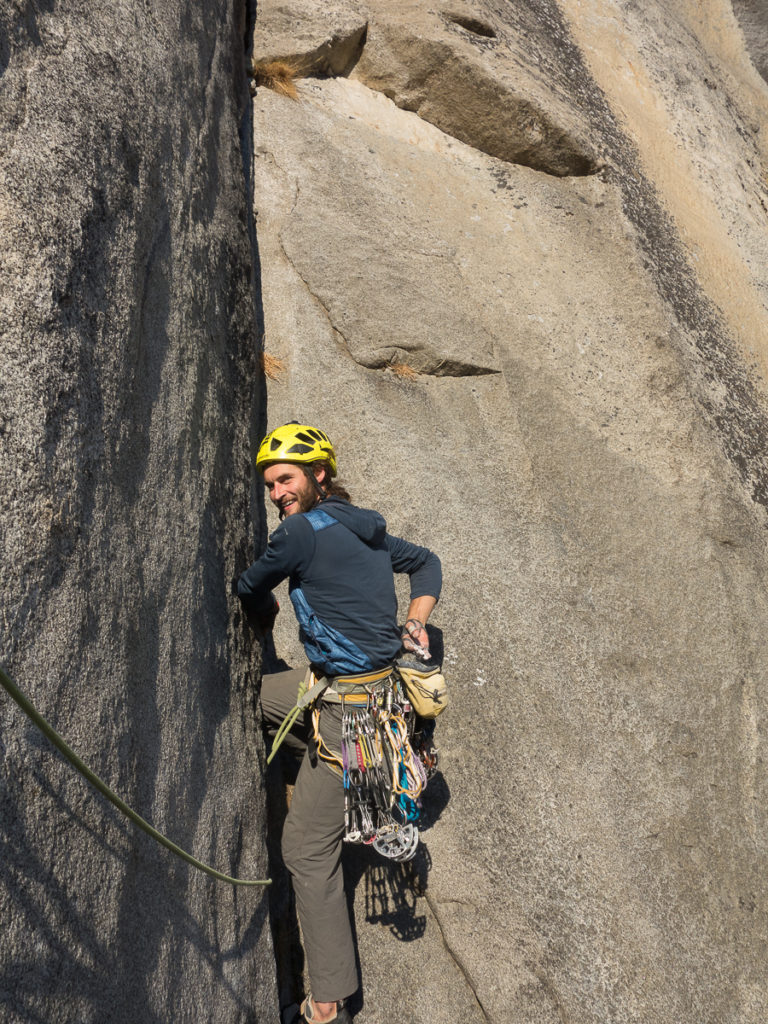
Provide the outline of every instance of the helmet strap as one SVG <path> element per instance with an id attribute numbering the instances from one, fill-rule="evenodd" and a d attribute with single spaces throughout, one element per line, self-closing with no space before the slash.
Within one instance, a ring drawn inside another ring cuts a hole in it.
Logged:
<path id="1" fill-rule="evenodd" d="M 306 475 L 312 482 L 321 501 L 325 499 L 327 495 L 327 489 L 322 486 L 314 472 L 313 464 L 310 464 L 304 467 Z"/>

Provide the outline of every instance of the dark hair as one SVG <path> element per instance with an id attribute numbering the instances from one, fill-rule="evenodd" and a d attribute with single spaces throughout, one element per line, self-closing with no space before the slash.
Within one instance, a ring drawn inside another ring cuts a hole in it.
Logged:
<path id="1" fill-rule="evenodd" d="M 324 493 L 324 497 L 334 496 L 349 502 L 351 498 L 348 492 L 341 482 L 330 477 L 330 466 L 328 462 L 324 460 L 319 460 L 309 464 L 301 464 L 301 467 L 308 479 L 315 483 L 316 479 L 314 472 L 315 467 L 320 467 L 326 470 L 325 480 L 320 485 Z"/>

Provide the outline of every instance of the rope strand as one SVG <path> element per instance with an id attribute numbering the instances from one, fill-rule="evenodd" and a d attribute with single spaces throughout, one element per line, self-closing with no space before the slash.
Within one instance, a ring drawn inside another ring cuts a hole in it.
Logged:
<path id="1" fill-rule="evenodd" d="M 81 760 L 32 704 L 4 671 L 0 667 L 0 683 L 16 703 L 39 729 L 81 775 L 82 775 L 123 814 L 154 840 L 165 847 L 181 859 L 214 878 L 237 886 L 265 886 L 271 884 L 271 879 L 259 880 L 238 879 L 222 873 L 200 861 L 182 849 L 158 831 L 132 809 Z"/>

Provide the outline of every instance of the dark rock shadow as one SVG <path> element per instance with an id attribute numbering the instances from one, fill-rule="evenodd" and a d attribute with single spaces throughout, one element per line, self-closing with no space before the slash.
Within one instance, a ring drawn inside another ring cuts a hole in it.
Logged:
<path id="1" fill-rule="evenodd" d="M 16 913 L 24 917 L 30 935 L 35 937 L 36 955 L 5 960 L 0 971 L 0 1004 L 7 1015 L 3 1019 L 46 1023 L 51 1020 L 46 983 L 53 977 L 67 978 L 66 996 L 62 993 L 62 1011 L 70 1019 L 85 1022 L 131 1019 L 160 1024 L 166 1018 L 155 1009 L 142 971 L 155 962 L 155 942 L 149 942 L 146 960 L 136 957 L 134 949 L 126 961 L 126 941 L 104 934 L 89 912 L 87 899 L 80 900 L 57 875 L 53 861 L 40 854 L 37 844 L 19 829 L 3 827 L 0 831 L 0 885 L 6 890 Z M 34 793 L 38 802 L 48 804 L 50 814 L 78 825 L 91 841 L 91 854 L 100 849 L 106 862 L 120 865 L 126 873 L 121 884 L 131 893 L 133 931 L 152 937 L 160 926 L 172 922 L 179 944 L 193 947 L 216 978 L 219 989 L 227 994 L 238 1022 L 252 1022 L 252 1008 L 246 994 L 229 978 L 225 963 L 257 948 L 267 917 L 267 901 L 261 896 L 239 941 L 230 949 L 224 949 L 188 905 L 188 867 L 129 825 L 114 808 L 82 784 L 86 792 L 79 808 L 61 786 L 61 757 L 40 746 L 41 763 L 33 768 L 27 760 L 23 774 L 7 765 L 4 774 L 4 816 L 23 821 L 25 804 Z M 100 825 L 94 826 L 95 814 L 100 814 Z"/>
<path id="2" fill-rule="evenodd" d="M 304 955 L 291 879 L 282 859 L 281 842 L 283 829 L 297 772 L 290 756 L 282 751 L 266 772 L 265 783 L 267 806 L 267 845 L 269 872 L 273 884 L 269 887 L 269 915 L 275 953 L 278 1000 L 281 1011 L 281 1019 L 290 1020 L 303 996 Z"/>

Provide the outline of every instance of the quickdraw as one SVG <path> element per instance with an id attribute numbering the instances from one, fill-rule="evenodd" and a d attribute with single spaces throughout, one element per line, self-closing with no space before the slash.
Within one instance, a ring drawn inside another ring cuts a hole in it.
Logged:
<path id="1" fill-rule="evenodd" d="M 420 836 L 416 826 L 421 808 L 420 797 L 427 784 L 428 768 L 414 752 L 410 741 L 415 715 L 404 693 L 397 674 L 394 670 L 372 685 L 361 684 L 350 691 L 336 693 L 342 707 L 341 749 L 339 757 L 324 744 L 320 731 L 320 710 L 316 705 L 312 716 L 314 737 L 319 757 L 342 777 L 345 797 L 345 842 L 370 845 L 386 858 L 404 862 L 415 856 Z"/>

